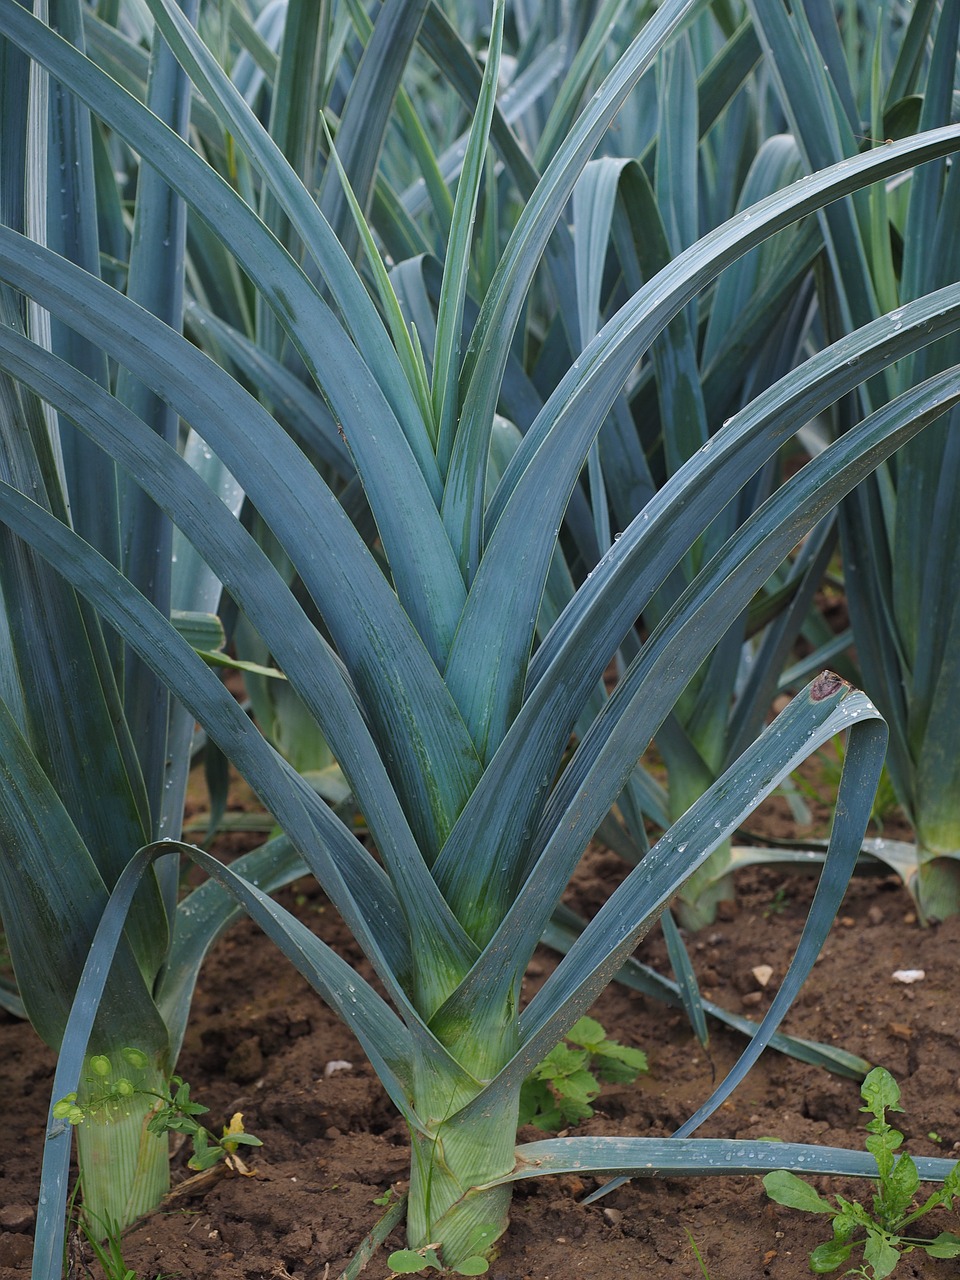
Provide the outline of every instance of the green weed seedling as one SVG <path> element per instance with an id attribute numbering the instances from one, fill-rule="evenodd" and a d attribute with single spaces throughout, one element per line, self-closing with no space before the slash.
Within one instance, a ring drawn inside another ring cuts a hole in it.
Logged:
<path id="1" fill-rule="evenodd" d="M 641 1050 L 628 1047 L 608 1038 L 600 1022 L 584 1016 L 571 1028 L 566 1038 L 575 1048 L 563 1043 L 553 1049 L 522 1085 L 520 1101 L 520 1124 L 530 1123 L 552 1133 L 594 1115 L 591 1103 L 599 1094 L 602 1083 L 630 1083 L 648 1068 L 646 1056 Z"/>
<path id="2" fill-rule="evenodd" d="M 692 1232 L 684 1226 L 684 1230 L 691 1248 L 700 1270 L 705 1280 L 712 1280 Z"/>
<path id="3" fill-rule="evenodd" d="M 121 1241 L 122 1229 L 114 1223 L 92 1214 L 86 1207 L 82 1215 L 75 1213 L 75 1202 L 80 1187 L 77 1182 L 70 1198 L 68 1215 L 71 1227 L 83 1239 L 93 1255 L 105 1280 L 139 1280 L 136 1271 L 126 1265 Z M 71 1255 L 67 1248 L 64 1258 L 65 1273 L 70 1276 L 78 1272 L 78 1264 L 70 1260 Z M 153 1280 L 175 1280 L 176 1273 L 157 1273 Z M 92 1272 L 81 1263 L 80 1268 L 92 1279 Z"/>
<path id="4" fill-rule="evenodd" d="M 496 1229 L 491 1225 L 480 1225 L 475 1228 L 470 1238 L 468 1255 L 455 1266 L 444 1267 L 437 1250 L 439 1246 L 429 1245 L 416 1250 L 410 1249 L 397 1250 L 390 1254 L 387 1261 L 395 1275 L 408 1275 L 433 1270 L 449 1275 L 473 1276 L 486 1274 L 489 1269 L 489 1263 L 484 1255 L 496 1237 Z"/>
<path id="5" fill-rule="evenodd" d="M 789 905 L 789 901 L 784 886 L 779 886 L 774 893 L 763 911 L 763 917 L 767 919 L 784 913 Z"/>
<path id="6" fill-rule="evenodd" d="M 915 1197 L 921 1183 L 916 1166 L 908 1154 L 896 1155 L 904 1136 L 886 1121 L 886 1111 L 900 1111 L 900 1088 L 887 1070 L 877 1066 L 867 1076 L 860 1090 L 866 1104 L 861 1110 L 874 1116 L 866 1125 L 868 1135 L 864 1144 L 877 1162 L 879 1188 L 873 1199 L 873 1214 L 857 1201 L 848 1201 L 836 1194 L 832 1204 L 796 1175 L 783 1170 L 771 1172 L 762 1179 L 768 1195 L 779 1204 L 803 1211 L 831 1216 L 834 1238 L 815 1248 L 810 1256 L 810 1270 L 819 1274 L 833 1272 L 850 1259 L 855 1250 L 863 1250 L 862 1264 L 843 1273 L 879 1280 L 892 1274 L 902 1254 L 919 1248 L 934 1258 L 960 1258 L 960 1237 L 946 1231 L 929 1240 L 902 1234 L 905 1228 L 939 1206 L 952 1208 L 954 1199 L 960 1197 L 960 1162 L 953 1168 L 942 1185 L 917 1208 Z"/>
<path id="7" fill-rule="evenodd" d="M 238 1146 L 262 1146 L 260 1139 L 244 1131 L 241 1113 L 236 1113 L 219 1138 L 200 1124 L 196 1117 L 207 1113 L 209 1108 L 190 1100 L 190 1085 L 178 1076 L 172 1076 L 162 1090 L 143 1088 L 126 1076 L 114 1077 L 111 1060 L 105 1055 L 92 1055 L 88 1062 L 87 1097 L 81 1106 L 74 1091 L 54 1104 L 53 1117 L 77 1126 L 96 1112 L 122 1109 L 134 1096 L 149 1096 L 157 1099 L 156 1108 L 148 1123 L 148 1131 L 156 1135 L 174 1132 L 183 1133 L 191 1139 L 194 1150 L 187 1166 L 196 1171 L 208 1170 L 223 1158 L 243 1171 L 235 1155 Z M 142 1071 L 147 1064 L 147 1056 L 139 1049 L 125 1048 L 121 1056 L 134 1072 Z"/>
<path id="8" fill-rule="evenodd" d="M 137 1280 L 136 1272 L 127 1266 L 124 1260 L 119 1235 L 115 1229 L 108 1230 L 102 1225 L 96 1229 L 81 1218 L 79 1227 L 99 1266 L 107 1280 Z"/>

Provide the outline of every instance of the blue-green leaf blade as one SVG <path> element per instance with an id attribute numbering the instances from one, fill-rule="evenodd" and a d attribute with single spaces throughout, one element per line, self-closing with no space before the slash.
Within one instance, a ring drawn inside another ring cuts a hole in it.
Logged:
<path id="1" fill-rule="evenodd" d="M 68 265 L 0 228 L 1 273 L 63 314 L 81 318 L 92 306 L 101 317 L 99 339 L 119 359 L 135 366 L 139 377 L 164 390 L 189 422 L 202 422 L 205 438 L 259 508 L 270 510 L 274 529 L 320 608 L 340 651 L 396 758 L 397 783 L 423 797 L 409 808 L 422 822 L 417 834 L 426 849 L 436 848 L 465 801 L 478 768 L 474 750 L 452 700 L 426 650 L 415 640 L 412 626 L 374 560 L 326 486 L 286 434 L 242 388 L 177 335 L 104 286 L 71 270 Z M 129 341 L 134 330 L 145 337 L 142 345 Z M 384 680 L 384 672 L 396 668 L 395 677 Z"/>
<path id="2" fill-rule="evenodd" d="M 109 894 L 94 861 L 46 775 L 4 706 L 0 701 L 0 836 L 5 854 L 0 861 L 0 904 L 3 908 L 3 928 L 17 976 L 20 997 L 36 1031 L 49 1045 L 58 1049 L 88 949 Z M 132 1016 L 151 1049 L 165 1048 L 165 1033 L 131 952 L 126 948 L 111 1002 L 103 1008 L 101 1035 L 129 1034 Z"/>
<path id="3" fill-rule="evenodd" d="M 482 485 L 478 481 L 487 452 L 489 435 L 507 357 L 529 284 L 579 175 L 626 96 L 666 40 L 695 8 L 698 0 L 667 0 L 643 28 L 564 140 L 521 215 L 486 296 L 464 364 L 461 395 L 463 410 L 444 498 L 446 527 L 457 530 L 457 543 L 467 548 L 468 580 L 472 578 L 480 554 L 483 507 Z"/>
<path id="4" fill-rule="evenodd" d="M 470 593 L 447 669 L 447 678 L 475 735 L 489 756 L 519 707 L 539 601 L 560 520 L 593 435 L 636 360 L 700 286 L 775 230 L 868 181 L 881 177 L 888 168 L 935 156 L 938 145 L 955 148 L 960 137 L 956 128 L 929 133 L 844 162 L 773 195 L 701 239 L 637 293 L 605 327 L 561 381 L 525 438 L 499 487 L 486 517 L 495 525 Z M 517 574 L 512 567 L 519 546 L 524 548 L 524 574 Z M 505 629 L 502 619 L 509 617 L 512 625 Z"/>
<path id="5" fill-rule="evenodd" d="M 630 1176 L 731 1176 L 762 1173 L 783 1167 L 802 1173 L 875 1178 L 877 1165 L 869 1153 L 814 1145 L 721 1139 L 576 1137 L 523 1144 L 518 1149 L 518 1166 L 503 1182 L 551 1174 L 622 1174 Z M 923 1181 L 941 1182 L 954 1166 L 952 1161 L 936 1158 L 924 1158 L 916 1161 Z"/>
<path id="6" fill-rule="evenodd" d="M 135 417 L 55 359 L 0 332 L 0 359 L 57 403 L 66 403 L 78 425 L 106 444 L 168 512 L 182 523 L 236 600 L 258 621 L 264 637 L 287 667 L 290 678 L 327 733 L 355 787 L 388 865 L 410 908 L 408 925 L 426 957 L 436 953 L 441 972 L 447 950 L 468 955 L 472 951 L 439 895 L 414 842 L 380 759 L 340 668 L 262 552 L 212 492 L 170 448 L 143 427 Z M 382 885 L 373 895 L 389 902 L 391 896 Z M 330 824 L 333 820 L 325 808 L 313 811 Z M 138 599 L 125 582 L 121 590 L 134 602 Z M 275 763 L 270 755 L 260 754 L 261 763 Z M 215 684 L 220 703 L 224 706 L 221 686 Z M 375 864 L 369 863 L 367 874 L 375 875 Z M 354 846 L 340 842 L 342 853 Z"/>
<path id="7" fill-rule="evenodd" d="M 744 524 L 669 612 L 627 672 L 567 766 L 544 809 L 540 835 L 531 844 L 531 854 L 542 848 L 539 867 L 516 894 L 503 897 L 504 920 L 483 958 L 473 969 L 465 985 L 475 992 L 503 978 L 503 966 L 487 967 L 509 937 L 508 952 L 517 958 L 522 954 L 521 938 L 537 939 L 569 878 L 583 848 L 624 785 L 637 756 L 672 707 L 681 689 L 725 630 L 729 616 L 746 606 L 757 583 L 765 581 L 791 548 L 802 530 L 816 524 L 828 509 L 896 447 L 950 408 L 960 394 L 960 372 L 956 369 L 905 394 L 849 432 L 794 477 Z M 500 881 L 468 868 L 458 876 L 463 886 L 476 877 L 472 891 L 481 900 L 495 893 Z M 461 993 L 455 999 L 474 999 Z"/>

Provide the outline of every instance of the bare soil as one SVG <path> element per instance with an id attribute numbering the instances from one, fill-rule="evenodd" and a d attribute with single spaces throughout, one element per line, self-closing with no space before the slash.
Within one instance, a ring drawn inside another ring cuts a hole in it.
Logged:
<path id="1" fill-rule="evenodd" d="M 266 1143 L 253 1157 L 254 1177 L 220 1172 L 187 1186 L 186 1151 L 174 1155 L 175 1196 L 125 1236 L 125 1264 L 144 1280 L 160 1276 L 202 1280 L 335 1280 L 384 1210 L 373 1202 L 391 1188 L 402 1193 L 408 1160 L 407 1133 L 351 1036 L 252 924 L 243 922 L 219 944 L 203 972 L 179 1069 L 211 1111 L 211 1127 L 242 1110 L 247 1128 Z M 814 971 L 784 1025 L 792 1034 L 837 1044 L 891 1070 L 902 1087 L 906 1148 L 915 1155 L 960 1155 L 960 918 L 925 930 L 918 926 L 908 896 L 893 877 L 856 878 Z M 688 1236 L 696 1242 L 711 1280 L 789 1280 L 809 1274 L 806 1255 L 822 1238 L 822 1222 L 768 1202 L 758 1177 L 635 1180 L 589 1208 L 580 1203 L 596 1180 L 568 1177 L 522 1184 L 516 1194 L 511 1227 L 489 1272 L 494 1280 L 557 1280 L 703 1276 Z M 714 1024 L 708 1051 L 701 1048 L 682 1015 L 613 985 L 593 1010 L 609 1035 L 648 1052 L 651 1070 L 635 1084 L 606 1087 L 582 1133 L 665 1136 L 683 1122 L 735 1060 L 743 1041 Z M 812 878 L 762 869 L 739 874 L 736 902 L 715 925 L 687 939 L 705 995 L 728 1009 L 759 1019 L 788 965 L 813 891 Z M 0 1013 L 0 1084 L 5 1102 L 0 1142 L 0 1280 L 20 1280 L 29 1271 L 39 1160 L 54 1059 L 28 1027 Z M 702 1136 L 760 1137 L 862 1148 L 863 1133 L 857 1084 L 768 1051 L 738 1091 L 701 1130 Z M 313 881 L 303 880 L 284 893 L 283 900 L 345 956 L 364 967 L 351 939 Z M 607 850 L 591 849 L 578 873 L 571 900 L 586 914 L 595 910 L 623 874 L 623 863 Z M 906 1256 L 895 1275 L 943 1280 L 960 1274 L 957 1263 Z M 770 802 L 755 823 L 769 834 L 797 834 L 780 802 Z M 397 1231 L 364 1270 L 365 1280 L 386 1280 L 386 1252 L 403 1244 Z M 658 931 L 639 948 L 642 960 L 670 973 Z M 821 1190 L 869 1198 L 870 1185 L 834 1179 L 816 1181 Z M 940 1214 L 929 1221 L 929 1234 L 960 1228 L 956 1215 Z M 531 991 L 554 962 L 545 950 L 530 969 Z M 895 969 L 924 969 L 926 978 L 910 986 L 892 979 Z M 752 971 L 764 964 L 773 971 L 765 988 Z"/>

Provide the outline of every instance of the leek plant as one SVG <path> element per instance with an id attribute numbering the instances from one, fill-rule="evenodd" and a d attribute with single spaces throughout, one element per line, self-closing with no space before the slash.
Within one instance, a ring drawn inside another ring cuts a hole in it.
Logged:
<path id="1" fill-rule="evenodd" d="M 595 438 L 636 364 L 700 290 L 768 237 L 851 193 L 960 148 L 960 127 L 933 129 L 824 169 L 746 208 L 693 242 L 631 293 L 575 356 L 518 439 L 503 418 L 512 344 L 542 262 L 562 293 L 566 211 L 580 176 L 630 92 L 700 7 L 700 0 L 666 0 L 645 22 L 538 173 L 496 105 L 505 4 L 496 0 L 477 99 L 454 32 L 421 0 L 388 0 L 379 10 L 334 128 L 337 156 L 308 187 L 173 0 L 148 0 L 160 34 L 227 138 L 231 181 L 95 63 L 16 4 L 0 5 L 0 36 L 94 116 L 106 136 L 163 175 L 188 208 L 209 258 L 232 263 L 244 297 L 276 326 L 274 369 L 298 368 L 314 383 L 357 479 L 338 492 L 239 370 L 221 367 L 165 320 L 34 234 L 0 227 L 0 272 L 21 320 L 0 329 L 0 362 L 12 388 L 59 413 L 173 522 L 257 633 L 329 743 L 376 843 L 376 858 L 262 735 L 166 615 L 32 484 L 0 482 L 0 522 L 52 570 L 200 724 L 259 794 L 354 933 L 383 986 L 380 993 L 245 876 L 181 842 L 149 839 L 120 875 L 90 951 L 60 1050 L 53 1100 L 78 1089 L 97 1008 L 111 1009 L 111 961 L 142 878 L 175 847 L 209 871 L 189 921 L 230 895 L 254 917 L 354 1031 L 411 1132 L 410 1246 L 438 1246 L 444 1264 L 473 1269 L 507 1227 L 513 1182 L 548 1172 L 872 1172 L 872 1162 L 854 1152 L 689 1137 L 732 1090 L 772 1036 L 818 953 L 857 857 L 884 752 L 886 730 L 871 701 L 830 672 L 821 673 L 662 836 L 583 932 L 534 1000 L 521 1009 L 521 978 L 587 843 L 632 777 L 637 760 L 730 625 L 794 547 L 870 470 L 960 400 L 960 370 L 944 370 L 867 415 L 731 531 L 654 626 L 608 699 L 596 700 L 603 673 L 649 602 L 735 493 L 813 416 L 905 356 L 960 326 L 960 286 L 944 289 L 863 326 L 773 382 L 722 426 L 645 503 L 538 637 L 565 516 Z M 741 1062 L 674 1138 L 568 1138 L 516 1146 L 520 1085 L 582 1015 L 690 876 L 798 762 L 839 731 L 849 734 L 836 819 L 816 897 L 790 970 Z M 386 108 L 371 86 L 398 100 L 403 69 L 418 39 L 463 94 L 472 120 L 452 203 L 433 325 L 408 325 L 368 224 Z M 243 490 L 295 570 L 301 591 L 138 408 L 55 349 L 34 319 L 45 312 L 68 331 L 82 330 L 105 359 L 188 423 Z M 473 229 L 492 144 L 521 191 L 521 209 L 479 305 L 468 306 Z M 50 1114 L 33 1275 L 50 1279 L 59 1272 L 70 1142 L 68 1127 Z M 306 68 L 324 66 L 338 29 L 324 5 L 289 3 L 293 52 Z M 17 758 L 4 821 L 25 833 L 40 828 L 51 789 Z M 365 254 L 373 298 L 343 244 Z M 66 813 L 55 820 L 64 849 L 77 845 Z M 942 1179 L 950 1163 L 927 1160 L 920 1176 Z"/>
<path id="2" fill-rule="evenodd" d="M 898 842 L 870 841 L 867 848 L 902 874 L 917 899 L 922 918 L 937 919 L 960 912 L 960 726 L 952 709 L 960 654 L 960 617 L 956 609 L 957 486 L 960 481 L 959 418 L 953 413 L 892 458 L 841 509 L 844 574 L 854 638 L 865 685 L 890 725 L 889 771 L 900 802 L 916 831 L 916 848 Z M 855 58 L 844 59 L 839 28 L 827 3 L 796 5 L 789 17 L 779 5 L 749 4 L 783 107 L 810 171 L 869 146 L 879 149 L 911 128 L 929 128 L 956 119 L 960 3 L 928 1 L 903 12 L 900 5 L 880 9 Z M 945 162 L 916 171 L 909 181 L 876 186 L 849 206 L 838 206 L 820 215 L 833 269 L 820 273 L 818 284 L 823 332 L 827 341 L 886 311 L 899 323 L 902 305 L 958 278 L 957 201 L 960 171 Z M 887 402 L 905 387 L 957 360 L 960 348 L 955 337 L 936 343 L 861 386 L 855 398 L 838 402 L 832 420 L 835 435 L 848 430 L 859 412 Z"/>
<path id="3" fill-rule="evenodd" d="M 179 836 L 194 722 L 140 658 L 101 622 L 64 579 L 3 525 L 0 538 L 0 918 L 16 980 L 0 988 L 0 1004 L 30 1021 L 48 1044 L 58 1050 L 77 983 L 100 915 L 123 866 L 145 840 Z M 144 169 L 127 228 L 108 159 L 85 108 L 5 43 L 0 81 L 4 98 L 0 193 L 5 226 L 33 233 L 94 276 L 100 273 L 98 242 L 109 244 L 129 297 L 171 325 L 178 325 L 183 305 L 185 206 Z M 4 371 L 0 385 L 0 475 L 74 528 L 201 649 L 217 649 L 220 584 L 152 502 L 57 411 Z M 194 898 L 177 905 L 178 859 L 172 855 L 159 863 L 138 892 L 121 955 L 91 1041 L 91 1051 L 120 1078 L 128 1071 L 125 1052 L 143 1057 L 144 1087 L 156 1089 L 168 1081 L 177 1057 L 196 971 L 207 946 L 234 914 L 227 902 L 201 910 Z M 77 1135 L 84 1202 L 91 1223 L 117 1230 L 156 1204 L 169 1186 L 169 1141 L 145 1131 L 149 1099 L 137 1097 L 123 1108 L 102 1109 Z M 112 388 L 118 400 L 171 446 L 179 444 L 177 413 L 125 371 L 113 373 L 85 324 L 72 331 L 4 287 L 0 299 L 4 333 L 34 336 L 42 348 L 102 389 Z M 146 97 L 169 128 L 184 130 L 190 86 L 167 49 L 158 46 L 147 78 Z M 236 511 L 243 492 L 194 431 L 179 442 L 187 466 Z M 300 863 L 287 841 L 281 841 L 255 865 L 270 863 L 282 882 Z M 58 26 L 70 39 L 81 39 L 79 6 L 53 5 Z"/>
<path id="4" fill-rule="evenodd" d="M 686 305 L 652 345 L 651 358 L 601 429 L 591 460 L 590 487 L 605 499 L 594 503 L 596 542 L 606 549 L 658 490 L 711 439 L 711 431 L 800 361 L 806 337 L 811 290 L 810 266 L 823 245 L 815 219 L 806 219 L 796 231 L 784 232 L 731 267 L 704 299 Z M 573 196 L 577 231 L 577 287 L 581 332 L 588 338 L 622 301 L 696 239 L 698 229 L 714 227 L 800 176 L 799 154 L 790 137 L 779 135 L 761 142 L 740 187 L 718 176 L 745 164 L 743 136 L 756 134 L 756 95 L 743 89 L 725 104 L 724 126 L 712 129 L 718 104 L 710 89 L 718 66 L 734 62 L 729 53 L 693 38 L 711 15 L 706 13 L 673 49 L 656 81 L 659 131 L 640 162 L 607 157 L 588 164 Z M 667 796 L 646 811 L 664 827 L 687 810 L 761 729 L 780 672 L 805 619 L 836 538 L 827 520 L 781 580 L 766 585 L 730 627 L 655 735 L 667 773 Z M 711 556 L 772 491 L 780 462 L 774 456 L 710 525 L 650 599 L 641 620 L 648 631 L 656 627 Z M 733 896 L 730 872 L 736 856 L 726 842 L 684 886 L 677 906 L 683 924 L 696 928 L 712 920 L 718 899 Z M 733 45 L 740 51 L 735 86 L 756 55 L 756 46 L 738 29 Z M 618 282 L 601 301 L 601 281 L 611 258 Z M 620 648 L 623 662 L 640 643 L 633 636 Z M 709 64 L 697 75 L 694 47 Z M 700 102 L 706 116 L 697 129 Z"/>
<path id="5" fill-rule="evenodd" d="M 501 409 L 525 426 L 584 345 L 631 294 L 693 239 L 801 174 L 801 159 L 794 141 L 786 134 L 763 139 L 766 98 L 755 69 L 761 49 L 749 22 L 705 8 L 695 15 L 658 70 L 618 113 L 616 130 L 603 141 L 604 156 L 587 164 L 573 193 L 571 244 L 554 246 L 556 258 L 566 252 L 570 303 L 534 296 L 525 307 L 523 341 L 501 392 Z M 566 513 L 570 566 L 581 579 L 664 481 L 709 439 L 710 425 L 722 422 L 798 361 L 808 334 L 813 263 L 824 244 L 815 218 L 782 233 L 732 266 L 702 300 L 687 305 L 652 346 L 652 359 L 627 383 L 597 435 L 588 463 L 591 512 L 582 500 Z M 665 828 L 692 803 L 761 728 L 781 669 L 800 628 L 809 628 L 809 607 L 837 537 L 829 520 L 781 579 L 762 590 L 697 673 L 656 736 L 667 774 L 666 792 L 639 764 L 616 809 L 602 824 L 600 836 L 634 863 L 645 851 L 644 817 Z M 595 20 L 561 84 L 549 86 L 537 100 L 541 133 L 532 141 L 538 162 L 550 158 L 558 142 L 557 125 L 573 101 L 594 91 L 600 66 L 623 35 L 623 1 L 598 7 Z M 769 493 L 779 462 L 773 458 L 710 527 L 648 603 L 642 623 L 652 629 L 716 547 Z M 695 928 L 712 919 L 717 900 L 731 895 L 731 867 L 786 855 L 725 843 L 683 888 L 676 905 L 683 924 Z M 509 195 L 488 174 L 476 258 L 479 293 L 487 288 L 490 238 L 510 219 Z M 420 259 L 397 266 L 393 276 L 409 314 L 432 330 L 432 282 Z M 538 625 L 542 635 L 568 600 L 575 580 L 556 561 L 547 585 Z M 514 53 L 525 66 L 552 68 L 552 47 L 541 30 Z M 668 914 L 663 920 L 677 972 L 693 976 Z M 424 208 L 427 183 L 409 186 L 402 203 L 410 211 Z M 386 244 L 396 241 L 395 225 L 382 211 L 376 227 Z M 627 636 L 617 658 L 622 667 L 635 654 L 637 641 Z M 703 1035 L 688 981 L 688 1007 Z M 598 708 L 585 712 L 584 730 Z M 417 150 L 406 133 L 407 155 Z M 459 139 L 449 153 L 463 154 Z M 517 125 L 531 133 L 526 116 Z"/>

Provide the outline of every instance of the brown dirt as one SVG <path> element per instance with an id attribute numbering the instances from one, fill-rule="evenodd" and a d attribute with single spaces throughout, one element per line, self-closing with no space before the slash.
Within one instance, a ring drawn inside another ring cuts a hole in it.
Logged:
<path id="1" fill-rule="evenodd" d="M 126 1265 L 144 1280 L 159 1276 L 201 1280 L 335 1280 L 383 1211 L 373 1202 L 391 1186 L 401 1191 L 407 1168 L 407 1133 L 351 1036 L 251 924 L 243 922 L 222 941 L 204 969 L 179 1069 L 211 1111 L 211 1125 L 241 1109 L 248 1129 L 264 1139 L 252 1179 L 224 1173 L 180 1194 L 129 1232 L 122 1244 Z M 916 1155 L 960 1154 L 960 1009 L 957 1002 L 960 919 L 927 930 L 916 926 L 909 898 L 894 879 L 861 877 L 853 883 L 821 957 L 784 1026 L 795 1034 L 838 1044 L 890 1069 L 902 1086 L 907 1149 Z M 757 1178 L 636 1180 L 590 1208 L 578 1202 L 596 1182 L 571 1178 L 527 1183 L 517 1191 L 510 1230 L 489 1273 L 496 1280 L 702 1276 L 686 1233 L 695 1239 L 712 1280 L 788 1279 L 808 1275 L 806 1255 L 822 1238 L 822 1222 L 769 1203 Z M 606 1087 L 584 1132 L 630 1135 L 668 1134 L 705 1098 L 741 1048 L 740 1038 L 714 1025 L 708 1053 L 700 1048 L 681 1015 L 613 986 L 593 1011 L 610 1035 L 647 1051 L 652 1069 L 635 1085 Z M 730 1010 L 758 1017 L 789 963 L 812 891 L 812 880 L 763 869 L 740 874 L 736 909 L 688 943 L 705 993 Z M 29 1267 L 38 1160 L 53 1062 L 30 1028 L 0 1014 L 0 1083 L 6 1103 L 0 1148 L 0 1280 L 22 1280 Z M 744 1084 L 701 1131 L 703 1136 L 762 1137 L 861 1148 L 863 1134 L 857 1085 L 768 1051 Z M 357 959 L 352 942 L 312 880 L 301 881 L 283 900 L 348 958 Z M 574 895 L 582 910 L 594 910 L 623 872 L 613 854 L 593 849 L 578 874 Z M 958 1275 L 957 1263 L 905 1256 L 895 1275 L 940 1280 Z M 659 934 L 641 947 L 641 959 L 669 973 Z M 869 1197 L 868 1184 L 818 1180 L 822 1190 Z M 891 980 L 899 968 L 923 968 L 926 980 L 909 987 Z M 389 1272 L 382 1249 L 364 1272 L 365 1280 L 384 1280 Z M 531 990 L 553 963 L 545 951 L 530 969 Z M 955 1213 L 932 1219 L 929 1232 L 959 1229 Z M 769 987 L 761 988 L 750 971 L 763 963 L 774 970 Z M 782 808 L 767 809 L 765 826 L 783 830 Z M 184 1181 L 186 1152 L 174 1157 L 174 1181 Z M 327 1063 L 352 1064 L 327 1075 Z"/>

